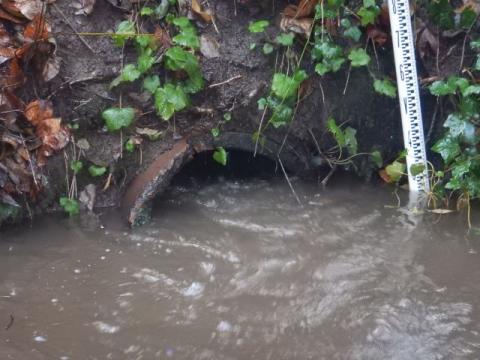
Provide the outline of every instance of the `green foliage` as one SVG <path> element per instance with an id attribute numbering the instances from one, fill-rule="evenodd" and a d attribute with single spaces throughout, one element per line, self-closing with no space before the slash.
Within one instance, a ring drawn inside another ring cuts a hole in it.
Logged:
<path id="1" fill-rule="evenodd" d="M 299 87 L 302 82 L 308 78 L 307 73 L 303 70 L 297 70 L 291 77 L 284 74 L 279 73 L 275 73 L 273 78 L 272 85 L 272 91 L 274 95 L 281 99 L 287 99 L 292 97 L 296 94 Z"/>
<path id="2" fill-rule="evenodd" d="M 444 186 L 446 190 L 457 191 L 466 195 L 468 199 L 480 198 L 480 156 L 478 149 L 480 139 L 477 133 L 477 129 L 479 116 L 478 111 L 480 104 L 480 86 L 465 78 L 453 76 L 445 80 L 437 81 L 429 87 L 431 94 L 438 96 L 449 96 L 451 101 L 456 105 L 456 110 L 449 114 L 443 125 L 445 129 L 444 134 L 435 143 L 432 150 L 440 155 L 443 160 L 445 168 L 441 170 L 441 182 L 440 186 Z M 472 47 L 476 47 L 475 42 Z"/>
<path id="3" fill-rule="evenodd" d="M 143 88 L 147 91 L 153 95 L 160 86 L 161 85 L 159 76 L 157 75 L 151 75 L 153 76 L 148 76 L 144 78 L 143 84 Z"/>
<path id="4" fill-rule="evenodd" d="M 428 8 L 429 15 L 433 22 L 438 25 L 444 29 L 450 29 L 454 28 L 455 24 L 454 16 L 455 16 L 454 10 L 449 1 L 450 0 L 432 0 L 429 5 Z"/>
<path id="5" fill-rule="evenodd" d="M 226 151 L 223 147 L 218 147 L 215 151 L 213 155 L 213 159 L 218 163 L 226 167 L 228 158 L 228 154 Z"/>
<path id="6" fill-rule="evenodd" d="M 132 108 L 126 107 L 128 108 L 117 108 L 113 107 L 105 110 L 102 114 L 102 118 L 104 119 L 106 125 L 109 132 L 114 132 L 122 129 L 123 128 L 127 128 L 133 123 L 135 116 L 135 110 Z"/>
<path id="7" fill-rule="evenodd" d="M 392 98 L 396 98 L 397 94 L 397 89 L 393 82 L 388 79 L 378 80 L 380 79 L 375 79 L 374 82 L 374 90 L 378 93 Z"/>
<path id="8" fill-rule="evenodd" d="M 383 160 L 382 155 L 377 149 L 370 154 L 371 158 L 371 159 L 377 168 L 381 168 L 383 164 Z"/>
<path id="9" fill-rule="evenodd" d="M 405 163 L 395 160 L 394 162 L 387 166 L 386 166 L 385 170 L 387 174 L 390 178 L 392 182 L 398 182 L 405 173 L 406 171 L 406 167 Z"/>
<path id="10" fill-rule="evenodd" d="M 349 38 L 355 42 L 357 42 L 360 40 L 362 33 L 358 26 L 354 26 L 349 19 L 345 18 L 341 20 L 341 25 L 344 30 L 343 31 L 343 35 L 348 38 Z"/>
<path id="11" fill-rule="evenodd" d="M 325 39 L 318 38 L 315 42 L 314 47 L 312 53 L 313 60 L 317 62 L 315 70 L 318 74 L 322 76 L 330 72 L 337 72 L 342 66 L 346 60 L 343 53 L 343 49 L 338 45 L 334 44 L 332 41 Z"/>
<path id="12" fill-rule="evenodd" d="M 367 66 L 371 60 L 370 56 L 367 53 L 364 48 L 360 48 L 356 49 L 352 49 L 349 54 L 348 58 L 351 62 L 351 67 L 356 67 Z"/>
<path id="13" fill-rule="evenodd" d="M 137 68 L 134 64 L 127 64 L 124 68 L 119 76 L 113 80 L 110 86 L 110 88 L 116 87 L 117 86 L 124 82 L 132 82 L 140 78 L 141 74 L 142 74 Z"/>
<path id="14" fill-rule="evenodd" d="M 189 19 L 185 17 L 179 17 L 174 19 L 172 23 L 177 26 L 180 30 L 179 34 L 178 34 L 171 39 L 177 45 L 193 49 L 200 49 L 200 42 L 195 27 L 191 23 Z"/>
<path id="15" fill-rule="evenodd" d="M 136 147 L 134 140 L 131 138 L 125 142 L 125 143 L 124 147 L 126 151 L 130 153 L 134 152 L 134 151 Z"/>
<path id="16" fill-rule="evenodd" d="M 72 161 L 70 165 L 71 170 L 75 173 L 73 174 L 77 174 L 82 170 L 83 166 L 83 163 L 81 161 L 77 160 L 78 161 Z"/>
<path id="17" fill-rule="evenodd" d="M 363 2 L 363 6 L 359 9 L 357 13 L 361 20 L 361 25 L 364 26 L 371 25 L 369 24 L 374 24 L 376 19 L 380 12 L 380 9 L 376 4 L 375 0 L 364 0 Z"/>
<path id="18" fill-rule="evenodd" d="M 113 37 L 114 44 L 119 47 L 121 47 L 125 45 L 126 41 L 132 38 L 136 35 L 135 24 L 131 21 L 122 21 L 122 22 L 118 24 L 117 28 Z"/>
<path id="19" fill-rule="evenodd" d="M 72 217 L 79 214 L 80 212 L 80 207 L 78 201 L 74 199 L 71 199 L 67 197 L 61 197 L 59 200 L 59 204 L 70 217 Z"/>
<path id="20" fill-rule="evenodd" d="M 254 33 L 260 33 L 264 32 L 269 25 L 269 21 L 265 20 L 258 20 L 260 21 L 251 22 L 248 27 L 249 32 Z"/>
<path id="21" fill-rule="evenodd" d="M 157 89 L 155 93 L 155 106 L 157 113 L 162 119 L 166 121 L 170 119 L 175 113 L 184 109 L 189 105 L 189 99 L 183 88 L 179 85 L 174 85 L 169 83 L 162 87 Z"/>
<path id="22" fill-rule="evenodd" d="M 179 47 L 171 47 L 165 54 L 165 67 L 170 70 L 175 71 L 183 71 L 187 73 L 189 78 L 182 84 L 184 92 L 189 93 L 196 93 L 202 89 L 204 85 L 204 81 L 201 72 L 200 66 L 197 58 L 191 53 Z"/>
<path id="23" fill-rule="evenodd" d="M 285 33 L 278 35 L 276 38 L 276 42 L 281 45 L 284 46 L 292 46 L 294 42 L 295 35 L 292 33 Z"/>
<path id="24" fill-rule="evenodd" d="M 107 168 L 102 166 L 92 165 L 88 167 L 89 174 L 93 177 L 98 177 L 102 176 L 107 172 Z"/>
<path id="25" fill-rule="evenodd" d="M 263 47 L 263 53 L 266 55 L 268 55 L 272 53 L 274 49 L 273 45 L 269 43 L 265 43 Z"/>
<path id="26" fill-rule="evenodd" d="M 338 126 L 334 118 L 329 118 L 326 125 L 328 130 L 332 135 L 340 148 L 346 148 L 349 154 L 352 156 L 356 155 L 358 152 L 358 145 L 356 137 L 356 130 L 350 127 L 345 128 L 343 131 L 340 126 Z"/>

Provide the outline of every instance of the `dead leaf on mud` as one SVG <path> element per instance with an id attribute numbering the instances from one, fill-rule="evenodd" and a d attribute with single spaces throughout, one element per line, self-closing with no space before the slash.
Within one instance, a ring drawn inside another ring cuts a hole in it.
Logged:
<path id="1" fill-rule="evenodd" d="M 417 20 L 416 35 L 416 45 L 421 59 L 424 60 L 431 56 L 435 56 L 439 45 L 438 37 L 431 29 L 427 27 L 425 23 L 419 19 Z"/>
<path id="2" fill-rule="evenodd" d="M 80 0 L 79 9 L 79 10 L 74 13 L 77 15 L 90 15 L 93 11 L 96 0 Z"/>
<path id="3" fill-rule="evenodd" d="M 284 9 L 283 14 L 284 16 L 298 19 L 306 17 L 311 17 L 314 13 L 315 7 L 321 0 L 300 0 L 299 5 L 289 5 Z"/>
<path id="4" fill-rule="evenodd" d="M 42 77 L 45 82 L 51 81 L 53 79 L 57 76 L 60 70 L 61 59 L 59 57 L 53 56 L 52 56 L 46 62 L 42 72 Z"/>
<path id="5" fill-rule="evenodd" d="M 13 15 L 17 17 L 24 17 L 30 20 L 34 19 L 37 16 L 41 15 L 44 9 L 44 2 L 41 0 L 2 0 L 2 7 L 8 12 Z"/>
<path id="6" fill-rule="evenodd" d="M 211 14 L 210 10 L 203 10 L 198 0 L 192 0 L 191 7 L 192 11 L 206 22 L 211 22 L 213 18 L 212 14 Z"/>
<path id="7" fill-rule="evenodd" d="M 220 57 L 219 48 L 219 44 L 212 38 L 207 35 L 203 34 L 202 34 L 200 38 L 200 51 L 204 57 L 209 58 L 216 58 Z"/>
<path id="8" fill-rule="evenodd" d="M 165 48 L 169 48 L 172 46 L 172 42 L 171 38 L 169 34 L 166 30 L 161 27 L 157 25 L 155 28 L 154 36 L 155 40 L 159 47 Z"/>
<path id="9" fill-rule="evenodd" d="M 42 141 L 42 145 L 38 150 L 38 161 L 40 166 L 46 165 L 46 157 L 52 156 L 54 152 L 63 149 L 68 144 L 70 137 L 70 133 L 67 127 L 61 124 L 61 118 L 57 118 L 53 117 L 53 110 L 52 105 L 49 101 L 39 100 L 35 100 L 26 106 L 25 116 L 30 123 L 35 127 L 35 135 Z"/>
<path id="10" fill-rule="evenodd" d="M 287 17 L 283 17 L 281 20 L 280 25 L 281 30 L 285 32 L 293 32 L 304 35 L 307 37 L 309 37 L 313 27 L 313 18 L 304 18 L 300 19 Z"/>

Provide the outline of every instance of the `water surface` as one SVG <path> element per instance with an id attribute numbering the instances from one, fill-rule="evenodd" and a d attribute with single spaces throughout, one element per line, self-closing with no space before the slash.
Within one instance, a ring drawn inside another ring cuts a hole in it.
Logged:
<path id="1" fill-rule="evenodd" d="M 0 234 L 0 359 L 276 359 L 480 359 L 480 260 L 477 237 L 465 234 L 465 215 L 413 217 L 403 210 L 394 207 L 396 200 L 389 190 L 334 180 L 325 192 L 313 184 L 294 182 L 303 205 L 297 204 L 283 180 L 227 180 L 174 187 L 155 209 L 153 222 L 133 232 L 126 228 L 115 212 L 74 220 L 55 217 L 39 218 L 30 229 L 19 229 Z"/>

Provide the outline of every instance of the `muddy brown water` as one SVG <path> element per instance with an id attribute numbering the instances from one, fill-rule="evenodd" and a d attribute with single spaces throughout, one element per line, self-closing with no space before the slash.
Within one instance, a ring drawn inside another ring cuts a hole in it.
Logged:
<path id="1" fill-rule="evenodd" d="M 327 191 L 322 191 L 314 184 L 294 182 L 303 205 L 297 205 L 282 179 L 274 180 L 225 180 L 188 186 L 175 185 L 156 208 L 151 224 L 134 231 L 126 229 L 116 213 L 73 220 L 56 217 L 39 218 L 31 228 L 13 230 L 0 234 L 0 359 L 321 359 L 480 359 L 480 259 L 477 236 L 465 232 L 464 215 L 413 217 L 403 210 L 392 207 L 396 200 L 389 190 L 343 181 L 333 181 Z"/>

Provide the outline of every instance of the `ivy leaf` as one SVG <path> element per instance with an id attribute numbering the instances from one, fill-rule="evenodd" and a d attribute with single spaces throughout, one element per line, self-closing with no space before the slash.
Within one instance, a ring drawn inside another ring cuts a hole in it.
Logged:
<path id="1" fill-rule="evenodd" d="M 215 138 L 216 138 L 220 135 L 220 131 L 219 128 L 212 128 L 211 131 L 212 136 Z"/>
<path id="2" fill-rule="evenodd" d="M 106 167 L 94 165 L 92 165 L 88 168 L 89 174 L 93 177 L 98 177 L 102 176 L 106 173 L 107 169 Z"/>
<path id="3" fill-rule="evenodd" d="M 158 75 L 151 75 L 153 76 L 148 76 L 144 78 L 143 84 L 143 88 L 147 91 L 153 95 L 160 86 L 160 79 Z"/>
<path id="4" fill-rule="evenodd" d="M 227 112 L 223 114 L 223 118 L 225 122 L 227 122 L 231 121 L 232 117 L 232 114 L 229 112 Z"/>
<path id="5" fill-rule="evenodd" d="M 432 148 L 432 152 L 433 151 L 440 154 L 446 164 L 451 163 L 460 153 L 460 147 L 457 139 L 456 139 L 451 136 L 447 135 L 438 141 L 437 141 Z"/>
<path id="6" fill-rule="evenodd" d="M 261 98 L 257 101 L 258 109 L 262 111 L 265 110 L 266 107 L 268 102 L 267 103 L 267 99 L 263 98 Z"/>
<path id="7" fill-rule="evenodd" d="M 471 49 L 475 50 L 479 50 L 480 48 L 480 38 L 475 39 L 470 41 L 470 45 Z"/>
<path id="8" fill-rule="evenodd" d="M 75 199 L 71 199 L 67 197 L 61 197 L 59 200 L 60 205 L 61 205 L 65 212 L 69 214 L 70 217 L 72 217 L 79 214 L 80 212 L 80 208 L 79 203 Z"/>
<path id="9" fill-rule="evenodd" d="M 363 6 L 368 8 L 369 7 L 375 7 L 376 5 L 376 1 L 374 0 L 363 0 Z"/>
<path id="10" fill-rule="evenodd" d="M 474 10 L 471 9 L 473 8 L 466 7 L 462 12 L 460 18 L 460 26 L 463 28 L 468 29 L 473 26 L 476 20 L 477 16 L 477 15 Z"/>
<path id="11" fill-rule="evenodd" d="M 347 147 L 348 151 L 351 156 L 356 155 L 358 152 L 358 145 L 356 135 L 357 131 L 351 127 L 347 127 L 344 132 L 345 142 L 345 146 Z"/>
<path id="12" fill-rule="evenodd" d="M 428 7 L 428 10 L 430 18 L 434 23 L 445 29 L 450 29 L 454 28 L 455 24 L 454 17 L 454 12 L 453 8 L 450 4 L 449 0 L 433 0 Z"/>
<path id="13" fill-rule="evenodd" d="M 184 91 L 181 86 L 176 86 L 172 84 L 167 84 L 162 88 L 158 88 L 155 94 L 155 106 L 158 114 L 163 120 L 168 121 L 172 117 L 174 113 L 182 110 L 188 106 L 189 102 L 188 97 Z"/>
<path id="14" fill-rule="evenodd" d="M 360 48 L 358 49 L 353 49 L 348 56 L 348 57 L 351 62 L 352 67 L 359 67 L 368 65 L 371 59 L 370 57 L 364 49 Z"/>
<path id="15" fill-rule="evenodd" d="M 435 96 L 443 96 L 453 94 L 457 93 L 456 92 L 456 87 L 455 85 L 443 80 L 439 80 L 432 83 L 429 87 L 430 93 Z"/>
<path id="16" fill-rule="evenodd" d="M 125 143 L 124 147 L 126 151 L 130 153 L 134 152 L 136 146 L 134 140 L 130 138 Z"/>
<path id="17" fill-rule="evenodd" d="M 281 73 L 275 73 L 273 78 L 272 85 L 272 91 L 278 98 L 283 99 L 287 99 L 296 95 L 298 88 L 302 82 L 308 78 L 308 76 L 304 70 L 296 70 L 292 77 L 286 75 Z"/>
<path id="18" fill-rule="evenodd" d="M 346 144 L 346 140 L 345 135 L 343 131 L 337 124 L 334 118 L 329 118 L 326 125 L 328 129 L 335 139 L 338 145 L 343 148 Z"/>
<path id="19" fill-rule="evenodd" d="M 120 130 L 120 129 L 129 127 L 132 124 L 135 117 L 135 110 L 132 108 L 126 107 L 128 108 L 110 108 L 102 112 L 102 117 L 106 124 L 107 128 L 109 132 L 114 132 Z"/>
<path id="20" fill-rule="evenodd" d="M 386 167 L 385 170 L 387 174 L 390 178 L 392 182 L 398 182 L 404 174 L 406 169 L 406 165 L 405 164 L 398 161 L 394 161 L 394 162 Z"/>
<path id="21" fill-rule="evenodd" d="M 292 33 L 283 33 L 276 37 L 276 42 L 281 45 L 286 46 L 292 46 L 294 42 L 295 35 Z"/>
<path id="22" fill-rule="evenodd" d="M 122 71 L 122 72 L 118 77 L 113 80 L 110 86 L 110 88 L 116 87 L 117 86 L 124 82 L 132 82 L 138 79 L 141 75 L 141 73 L 134 64 L 127 64 Z"/>
<path id="23" fill-rule="evenodd" d="M 480 85 L 471 85 L 467 87 L 462 93 L 463 96 L 479 95 L 480 93 Z"/>
<path id="24" fill-rule="evenodd" d="M 412 176 L 416 176 L 422 174 L 425 170 L 425 165 L 423 164 L 414 164 L 410 166 L 410 172 Z"/>
<path id="25" fill-rule="evenodd" d="M 381 168 L 383 164 L 383 159 L 381 153 L 377 150 L 374 151 L 370 153 L 371 159 L 373 162 L 377 167 L 377 168 Z"/>
<path id="26" fill-rule="evenodd" d="M 454 113 L 449 115 L 443 126 L 449 129 L 449 135 L 455 138 L 460 137 L 466 142 L 472 145 L 476 143 L 476 136 L 475 131 L 476 133 L 475 126 L 471 122 L 466 119 Z"/>
<path id="27" fill-rule="evenodd" d="M 141 17 L 142 16 L 150 16 L 154 14 L 154 9 L 149 7 L 143 6 L 140 12 Z"/>
<path id="28" fill-rule="evenodd" d="M 374 84 L 374 90 L 378 93 L 392 98 L 396 98 L 397 93 L 397 89 L 393 83 L 393 82 L 388 79 L 378 80 L 380 79 L 375 79 Z"/>
<path id="29" fill-rule="evenodd" d="M 274 47 L 269 43 L 265 43 L 263 47 L 263 53 L 266 55 L 268 55 L 272 53 L 274 49 Z"/>
<path id="30" fill-rule="evenodd" d="M 75 173 L 73 174 L 77 174 L 82 170 L 83 166 L 83 163 L 80 161 L 72 161 L 70 165 L 71 170 Z"/>
<path id="31" fill-rule="evenodd" d="M 178 34 L 172 38 L 172 41 L 176 44 L 185 47 L 195 49 L 199 49 L 200 47 L 200 41 L 195 29 L 193 28 L 185 29 L 183 30 Z"/>
<path id="32" fill-rule="evenodd" d="M 380 9 L 376 6 L 374 7 L 362 7 L 357 13 L 359 17 L 360 15 L 360 21 L 362 26 L 366 26 L 372 24 L 374 24 L 377 17 L 380 12 Z"/>
<path id="33" fill-rule="evenodd" d="M 150 70 L 155 63 L 156 61 L 155 57 L 153 55 L 153 50 L 150 48 L 145 48 L 147 49 L 143 50 L 138 59 L 138 73 L 143 74 Z"/>
<path id="34" fill-rule="evenodd" d="M 362 33 L 360 29 L 356 26 L 351 26 L 353 27 L 350 27 L 345 30 L 344 31 L 344 36 L 345 36 L 351 39 L 356 42 L 357 42 L 360 40 Z"/>
<path id="35" fill-rule="evenodd" d="M 248 29 L 250 33 L 261 33 L 265 31 L 265 30 L 269 25 L 269 21 L 265 20 L 258 20 L 260 21 L 252 22 L 250 23 Z"/>
<path id="36" fill-rule="evenodd" d="M 281 103 L 274 107 L 273 108 L 274 110 L 272 115 L 269 121 L 274 127 L 274 128 L 278 128 L 285 125 L 289 123 L 293 116 L 293 109 L 285 104 Z"/>
<path id="37" fill-rule="evenodd" d="M 146 48 L 152 44 L 153 37 L 151 35 L 147 34 L 143 34 L 135 37 L 136 44 L 137 43 L 140 47 L 141 49 Z"/>
<path id="38" fill-rule="evenodd" d="M 119 23 L 115 32 L 115 35 L 113 35 L 113 40 L 115 45 L 119 47 L 120 47 L 124 46 L 127 40 L 132 38 L 136 34 L 135 25 L 132 21 L 123 21 Z"/>
<path id="39" fill-rule="evenodd" d="M 184 90 L 189 93 L 195 93 L 203 88 L 204 82 L 201 72 L 198 60 L 194 55 L 177 46 L 171 48 L 165 53 L 166 59 L 165 65 L 167 69 L 175 71 L 183 70 L 189 75 L 189 79 L 185 82 L 184 86 Z"/>
<path id="40" fill-rule="evenodd" d="M 216 149 L 213 155 L 213 159 L 218 163 L 224 166 L 228 165 L 227 164 L 228 153 L 226 151 L 223 147 L 220 147 Z"/>

